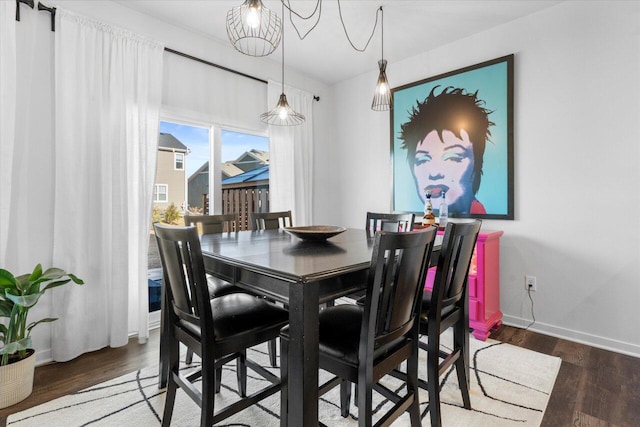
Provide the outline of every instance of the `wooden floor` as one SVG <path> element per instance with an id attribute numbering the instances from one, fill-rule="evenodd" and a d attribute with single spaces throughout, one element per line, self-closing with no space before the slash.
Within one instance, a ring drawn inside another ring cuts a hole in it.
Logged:
<path id="1" fill-rule="evenodd" d="M 550 355 L 561 357 L 563 362 L 542 423 L 543 427 L 561 426 L 596 427 L 610 427 L 619 426 L 640 427 L 640 359 L 611 352 L 512 327 L 503 326 L 490 336 L 494 339 Z M 0 411 L 0 427 L 5 427 L 8 415 L 141 368 L 158 362 L 159 333 L 155 329 L 146 345 L 139 345 L 133 338 L 127 346 L 115 349 L 109 348 L 86 354 L 69 362 L 46 365 L 36 368 L 33 394 L 21 403 Z"/>

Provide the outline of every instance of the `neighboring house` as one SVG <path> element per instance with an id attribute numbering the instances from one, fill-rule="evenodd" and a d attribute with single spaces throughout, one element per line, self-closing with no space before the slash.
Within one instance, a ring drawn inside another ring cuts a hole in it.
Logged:
<path id="1" fill-rule="evenodd" d="M 229 161 L 222 163 L 221 168 L 222 176 L 222 180 L 231 177 L 238 175 L 246 171 L 244 171 L 244 170 L 235 165 L 233 161 Z"/>
<path id="2" fill-rule="evenodd" d="M 257 168 L 269 164 L 269 152 L 259 150 L 255 149 L 245 152 L 234 161 L 232 163 L 239 168 L 246 172 Z"/>
<path id="3" fill-rule="evenodd" d="M 259 184 L 268 186 L 268 174 L 269 152 L 253 149 L 244 153 L 235 160 L 222 163 L 221 167 L 222 181 L 223 185 L 230 183 L 229 179 L 240 176 L 240 180 L 247 178 L 247 173 L 251 173 L 257 169 L 266 166 L 267 175 L 266 176 L 266 183 Z M 209 194 L 209 162 L 206 162 L 188 178 L 188 199 L 189 207 L 203 208 L 205 196 Z M 235 183 L 244 181 L 232 181 Z"/>
<path id="4" fill-rule="evenodd" d="M 247 183 L 251 183 L 251 186 L 260 187 L 268 187 L 269 183 L 269 166 L 268 164 L 246 172 L 226 179 L 221 182 L 223 190 L 241 187 L 246 187 Z"/>
<path id="5" fill-rule="evenodd" d="M 186 200 L 186 157 L 188 153 L 188 148 L 171 134 L 165 133 L 160 133 L 159 137 L 157 167 L 153 204 L 156 208 L 165 209 L 173 202 L 177 208 L 181 209 Z"/>
<path id="6" fill-rule="evenodd" d="M 204 205 L 204 196 L 209 194 L 209 162 L 207 161 L 188 178 L 188 204 L 190 208 L 197 208 L 202 209 Z"/>

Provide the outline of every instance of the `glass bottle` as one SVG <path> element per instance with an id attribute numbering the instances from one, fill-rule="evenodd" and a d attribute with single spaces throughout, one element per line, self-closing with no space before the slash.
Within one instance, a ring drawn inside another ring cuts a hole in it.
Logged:
<path id="1" fill-rule="evenodd" d="M 447 193 L 443 192 L 442 191 L 441 203 L 440 201 L 439 210 L 439 226 L 444 228 L 447 224 L 448 218 L 448 206 L 446 202 L 445 194 Z"/>
<path id="2" fill-rule="evenodd" d="M 423 218 L 422 223 L 424 226 L 433 225 L 435 224 L 435 216 L 433 213 L 433 209 L 431 201 L 431 196 L 430 192 L 427 192 L 426 195 L 424 214 Z"/>

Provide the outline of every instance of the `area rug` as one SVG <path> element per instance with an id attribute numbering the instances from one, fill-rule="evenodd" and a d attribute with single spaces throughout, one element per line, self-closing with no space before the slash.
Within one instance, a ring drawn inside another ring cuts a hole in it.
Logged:
<path id="1" fill-rule="evenodd" d="M 456 373 L 451 371 L 442 376 L 442 424 L 447 427 L 528 426 L 539 427 L 561 363 L 560 359 L 489 339 L 482 343 L 471 336 L 471 396 L 472 410 L 463 409 Z M 147 427 L 160 425 L 164 403 L 164 391 L 157 388 L 157 366 L 152 366 L 12 415 L 8 419 L 7 426 L 18 427 L 34 426 L 63 427 L 96 426 L 126 426 Z M 222 422 L 218 426 L 243 426 L 254 427 L 279 426 L 279 393 L 276 394 Z M 349 418 L 341 418 L 339 406 L 339 386 L 322 397 L 319 406 L 320 421 L 327 426 L 357 426 L 358 410 L 352 405 Z M 177 427 L 191 427 L 199 424 L 199 408 L 179 389 L 171 425 Z M 236 399 L 235 362 L 224 367 L 222 389 L 216 400 L 215 405 L 225 405 Z M 258 346 L 250 349 L 247 356 L 268 367 L 267 346 Z M 383 414 L 390 403 L 374 392 L 374 407 L 377 414 Z M 263 386 L 264 382 L 249 370 L 249 392 Z M 392 378 L 384 378 L 385 385 L 393 389 L 400 387 L 400 382 Z M 421 350 L 420 375 L 425 378 L 426 354 Z M 406 413 L 393 426 L 409 426 L 409 420 Z M 422 390 L 421 410 L 427 406 L 427 392 Z M 423 419 L 423 426 L 430 426 L 428 413 Z M 320 371 L 320 381 L 329 377 L 327 373 Z M 444 343 L 450 342 L 450 335 L 443 335 Z M 278 368 L 268 368 L 279 375 Z"/>

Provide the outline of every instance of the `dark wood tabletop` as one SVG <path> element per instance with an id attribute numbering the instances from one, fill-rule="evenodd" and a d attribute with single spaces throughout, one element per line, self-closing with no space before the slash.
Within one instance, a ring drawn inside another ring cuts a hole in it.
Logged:
<path id="1" fill-rule="evenodd" d="M 274 272 L 284 279 L 303 283 L 367 268 L 370 262 L 373 240 L 364 230 L 348 229 L 344 232 L 324 241 L 305 241 L 291 235 L 281 229 L 274 230 L 248 231 L 207 235 L 203 235 L 201 239 L 202 252 L 208 256 L 212 256 L 225 261 L 232 265 L 240 265 L 246 268 L 251 267 L 259 271 Z"/>

